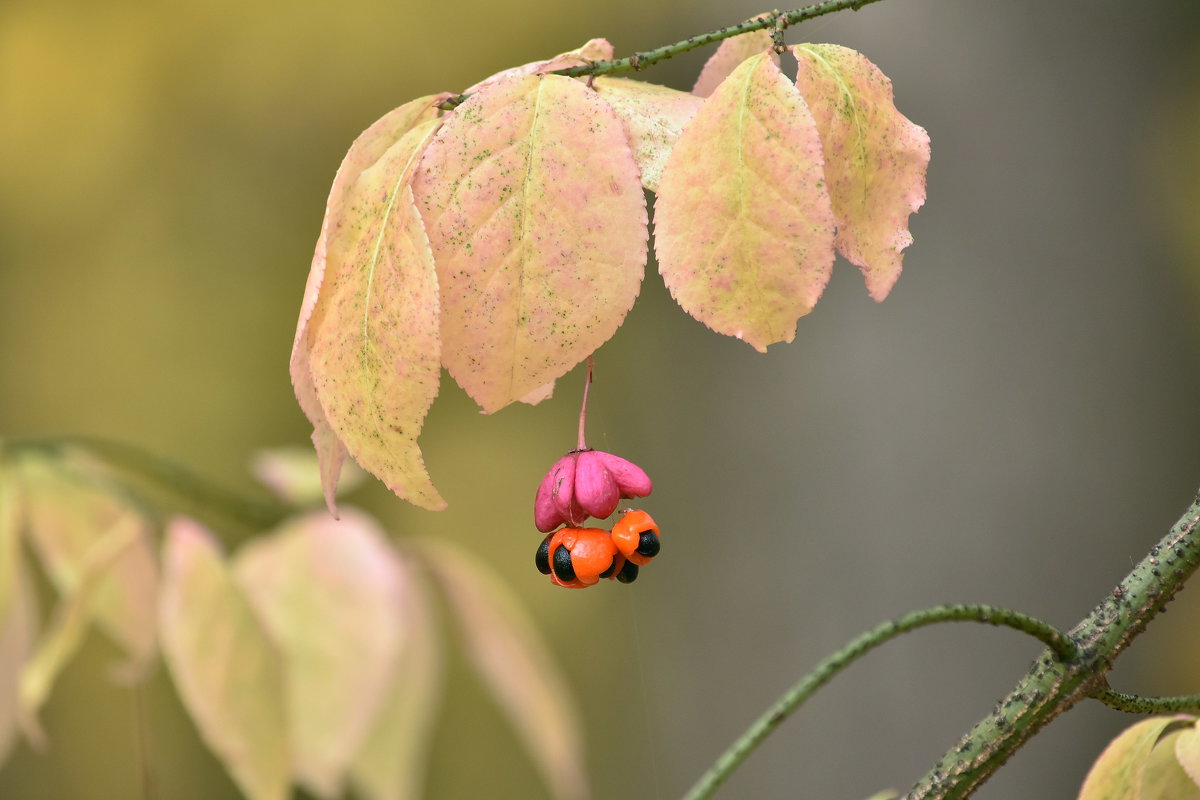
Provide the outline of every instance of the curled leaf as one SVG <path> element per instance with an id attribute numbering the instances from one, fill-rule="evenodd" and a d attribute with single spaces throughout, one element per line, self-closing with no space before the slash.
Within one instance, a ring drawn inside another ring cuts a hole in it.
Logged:
<path id="1" fill-rule="evenodd" d="M 905 118 L 894 106 L 891 82 L 875 65 L 859 52 L 831 44 L 808 44 L 792 47 L 798 63 L 797 86 L 807 101 L 822 140 L 826 175 L 837 225 L 836 245 L 838 252 L 861 269 L 871 298 L 882 302 L 898 279 L 902 265 L 902 252 L 912 241 L 907 218 L 925 202 L 925 175 L 931 154 L 928 132 Z"/>
<path id="2" fill-rule="evenodd" d="M 560 54 L 550 59 L 531 62 L 520 66 L 503 70 L 488 77 L 465 90 L 464 94 L 473 94 L 504 79 L 546 73 L 577 66 L 583 66 L 593 62 L 612 59 L 614 55 L 613 45 L 605 38 L 593 38 L 578 48 Z"/>
<path id="3" fill-rule="evenodd" d="M 351 778 L 367 800 L 419 800 L 423 795 L 424 769 L 432 735 L 431 731 L 441 688 L 441 646 L 433 613 L 433 598 L 429 596 L 429 588 L 416 572 L 406 568 L 401 606 L 402 628 L 406 634 L 387 697 L 383 701 L 375 725 L 356 757 L 351 769 Z"/>
<path id="4" fill-rule="evenodd" d="M 639 168 L 643 187 L 650 191 L 657 191 L 663 168 L 679 135 L 704 102 L 701 97 L 656 84 L 621 78 L 601 76 L 592 83 L 596 91 L 613 109 L 625 125 L 634 159 Z"/>
<path id="5" fill-rule="evenodd" d="M 392 675 L 406 634 L 403 617 L 404 579 L 395 556 L 374 521 L 359 512 L 345 509 L 339 522 L 323 513 L 310 514 L 288 522 L 275 533 L 255 540 L 240 551 L 233 566 L 237 582 L 282 658 L 287 677 L 285 699 L 295 775 L 318 795 L 328 798 L 340 796 L 345 773 L 371 727 L 391 686 Z"/>
<path id="6" fill-rule="evenodd" d="M 801 95 L 764 52 L 740 64 L 705 103 L 680 136 L 665 167 L 655 205 L 656 251 L 663 280 L 682 308 L 715 331 L 740 338 L 763 353 L 769 344 L 794 339 L 797 319 L 812 310 L 829 278 L 833 257 L 834 222 L 823 177 L 821 143 Z"/>
<path id="7" fill-rule="evenodd" d="M 413 188 L 433 248 L 442 300 L 442 360 L 450 373 L 487 414 L 527 395 L 569 370 L 613 335 L 637 296 L 646 258 L 647 217 L 638 175 L 622 126 L 611 108 L 580 82 L 558 75 L 507 78 L 483 89 L 454 110 L 424 154 Z"/>
<path id="8" fill-rule="evenodd" d="M 249 800 L 285 800 L 289 795 L 290 758 L 285 707 L 285 677 L 280 657 L 230 573 L 209 534 L 195 522 L 179 518 L 170 524 L 166 537 L 160 619 L 163 654 L 182 699 L 207 744 L 220 759 Z"/>
<path id="9" fill-rule="evenodd" d="M 722 82 L 740 65 L 749 58 L 760 55 L 772 48 L 773 44 L 770 32 L 766 30 L 757 30 L 724 39 L 713 54 L 706 62 L 691 92 L 696 96 L 703 98 L 711 96 Z M 772 50 L 768 56 L 777 66 L 780 59 Z"/>
<path id="10" fill-rule="evenodd" d="M 439 121 L 427 120 L 410 129 L 373 165 L 362 171 L 346 195 L 337 228 L 329 234 L 325 279 L 308 330 L 310 371 L 317 397 L 332 429 L 360 465 L 377 476 L 397 495 L 424 508 L 439 510 L 447 505 L 429 479 L 417 441 L 426 414 L 439 389 L 438 289 L 434 266 L 424 228 L 413 203 L 410 181 L 418 158 Z"/>
<path id="11" fill-rule="evenodd" d="M 351 188 L 363 171 L 381 158 L 387 150 L 415 125 L 438 117 L 434 105 L 448 95 L 441 94 L 418 98 L 390 112 L 374 123 L 355 140 L 338 169 L 327 202 L 326 211 L 306 285 L 291 356 L 290 369 L 292 382 L 299 404 L 314 427 L 313 440 L 319 459 L 326 501 L 330 511 L 336 514 L 335 488 L 346 450 L 327 419 L 313 383 L 309 359 L 309 324 L 319 298 L 326 275 L 330 235 L 338 236 L 345 224 L 345 208 Z"/>
<path id="12" fill-rule="evenodd" d="M 582 739 L 576 710 L 564 682 L 530 620 L 504 585 L 463 551 L 442 541 L 424 541 L 420 545 L 455 614 L 472 664 L 511 721 L 543 775 L 554 797 L 565 799 L 585 798 L 588 794 L 583 760 Z"/>

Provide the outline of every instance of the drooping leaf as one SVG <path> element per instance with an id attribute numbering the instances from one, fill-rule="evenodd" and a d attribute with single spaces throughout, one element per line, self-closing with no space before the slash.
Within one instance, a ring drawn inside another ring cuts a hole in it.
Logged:
<path id="1" fill-rule="evenodd" d="M 797 86 L 808 104 L 821 136 L 826 165 L 825 172 L 837 225 L 836 247 L 839 253 L 862 270 L 870 297 L 882 302 L 900 275 L 903 251 L 913 240 L 908 228 L 908 217 L 925 201 L 925 176 L 930 157 L 930 141 L 927 133 L 895 109 L 891 82 L 873 63 L 857 51 L 831 44 L 804 44 L 792 48 L 798 62 Z"/>
<path id="2" fill-rule="evenodd" d="M 286 682 L 281 659 L 236 583 L 209 534 L 195 522 L 179 518 L 171 523 L 166 534 L 162 597 L 159 609 L 163 654 L 180 695 L 201 734 L 249 800 L 285 800 L 289 795 L 290 758 L 285 707 Z"/>
<path id="3" fill-rule="evenodd" d="M 638 173 L 621 124 L 611 108 L 578 80 L 550 75 L 503 79 L 475 94 L 453 112 L 425 152 L 413 188 L 434 251 L 442 300 L 442 359 L 452 376 L 488 414 L 529 394 L 580 362 L 613 334 L 637 296 L 646 258 L 647 218 Z"/>
<path id="4" fill-rule="evenodd" d="M 1137 798 L 1150 753 L 1164 730 L 1177 722 L 1178 718 L 1166 717 L 1155 717 L 1138 722 L 1125 730 L 1106 747 L 1090 770 L 1077 800 L 1129 800 Z"/>
<path id="5" fill-rule="evenodd" d="M 330 426 L 358 463 L 379 478 L 400 497 L 428 509 L 442 509 L 447 504 L 431 483 L 417 441 L 424 418 L 439 389 L 438 285 L 432 257 L 423 226 L 413 202 L 410 182 L 418 158 L 439 121 L 427 120 L 410 129 L 371 166 L 362 171 L 346 195 L 338 227 L 329 233 L 324 281 L 308 327 L 309 365 L 317 396 Z"/>
<path id="6" fill-rule="evenodd" d="M 605 38 L 594 38 L 574 50 L 565 52 L 550 59 L 531 62 L 520 66 L 503 70 L 488 77 L 465 90 L 464 94 L 474 93 L 503 79 L 512 78 L 545 73 L 567 68 L 586 65 L 592 62 L 612 59 L 614 55 L 613 45 Z"/>
<path id="7" fill-rule="evenodd" d="M 1195 785 L 1200 786 L 1200 728 L 1195 725 L 1180 732 L 1175 740 L 1174 754 L 1179 764 Z"/>
<path id="8" fill-rule="evenodd" d="M 36 598 L 22 563 L 14 572 L 17 584 L 4 613 L 0 615 L 0 765 L 3 764 L 15 743 L 21 711 L 19 696 L 19 677 L 32 652 L 38 625 Z"/>
<path id="9" fill-rule="evenodd" d="M 322 500 L 323 488 L 319 460 L 313 449 L 298 445 L 273 448 L 259 451 L 253 456 L 250 469 L 253 475 L 277 497 L 286 502 L 298 505 L 309 505 Z M 341 473 L 337 481 L 338 493 L 353 490 L 365 480 L 366 474 L 352 461 Z"/>
<path id="10" fill-rule="evenodd" d="M 445 592 L 464 639 L 467 654 L 474 667 L 513 724 L 556 798 L 582 799 L 588 796 L 578 715 L 562 677 L 528 617 L 506 587 L 462 550 L 440 540 L 420 542 L 435 576 Z"/>
<path id="11" fill-rule="evenodd" d="M 351 769 L 351 779 L 367 800 L 419 800 L 423 795 L 425 764 L 432 736 L 432 727 L 441 689 L 441 646 L 433 613 L 433 598 L 429 596 L 429 588 L 416 571 L 405 566 L 406 579 L 401 609 L 406 636 L 392 680 L 390 694 L 383 702 L 375 725 L 356 757 Z"/>
<path id="12" fill-rule="evenodd" d="M 90 583 L 86 602 L 78 607 L 88 612 L 81 625 L 92 619 L 130 655 L 130 663 L 123 671 L 132 680 L 152 659 L 157 649 L 155 611 L 159 580 L 158 567 L 153 551 L 151 523 L 129 505 L 112 487 L 101 482 L 84 461 L 58 460 L 28 454 L 17 461 L 17 473 L 21 482 L 25 523 L 29 539 L 52 583 L 65 598 L 77 594 L 85 580 Z M 130 539 L 113 558 L 105 561 L 98 573 L 96 549 L 105 537 L 117 530 Z"/>
<path id="13" fill-rule="evenodd" d="M 302 409 L 314 427 L 313 440 L 320 462 L 326 501 L 331 512 L 336 514 L 335 488 L 346 450 L 330 425 L 317 395 L 310 370 L 308 326 L 321 292 L 327 267 L 329 237 L 340 233 L 347 222 L 344 218 L 348 193 L 362 172 L 381 158 L 387 150 L 415 125 L 436 118 L 438 112 L 433 106 L 448 95 L 442 94 L 418 98 L 390 112 L 374 123 L 355 140 L 338 169 L 328 198 L 325 216 L 306 285 L 291 356 L 290 371 L 295 392 Z"/>
<path id="14" fill-rule="evenodd" d="M 337 522 L 322 511 L 292 520 L 270 535 L 257 539 L 240 550 L 233 567 L 236 579 L 281 655 L 287 676 L 286 699 L 295 775 L 321 798 L 340 797 L 344 775 L 370 729 L 389 690 L 406 632 L 403 619 L 404 581 L 395 555 L 372 519 L 351 509 Z"/>
<path id="15" fill-rule="evenodd" d="M 766 30 L 759 30 L 724 39 L 704 65 L 692 91 L 695 96 L 703 98 L 711 96 L 719 85 L 741 64 L 746 60 L 770 50 L 773 44 L 770 32 Z M 772 51 L 768 54 L 775 64 L 779 65 L 779 57 Z"/>
<path id="16" fill-rule="evenodd" d="M 664 170 L 655 206 L 656 250 L 663 281 L 684 310 L 717 332 L 736 336 L 764 353 L 768 344 L 793 341 L 797 319 L 812 310 L 828 280 L 833 259 L 833 217 L 823 177 L 821 147 L 813 122 L 798 91 L 765 53 L 743 61 L 716 90 L 680 135 Z"/>
<path id="17" fill-rule="evenodd" d="M 143 539 L 143 523 L 135 514 L 124 513 L 102 529 L 91 532 L 92 542 L 81 559 L 72 565 L 76 571 L 69 586 L 64 590 L 50 625 L 38 641 L 34 651 L 21 670 L 18 689 L 19 721 L 28 739 L 36 746 L 42 746 L 45 738 L 37 718 L 38 712 L 49 697 L 58 675 L 75 654 L 83 641 L 90 621 L 111 597 L 101 593 L 111 588 L 115 566 Z"/>
<path id="18" fill-rule="evenodd" d="M 625 125 L 634 159 L 640 169 L 643 188 L 657 192 L 663 168 L 678 136 L 703 103 L 703 99 L 695 95 L 651 83 L 621 78 L 600 76 L 593 83 L 597 93 L 610 104 Z"/>

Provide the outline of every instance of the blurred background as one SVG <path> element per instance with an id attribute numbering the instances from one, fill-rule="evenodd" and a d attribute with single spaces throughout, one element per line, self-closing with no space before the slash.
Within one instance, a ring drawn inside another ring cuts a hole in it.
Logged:
<path id="1" fill-rule="evenodd" d="M 433 478 L 451 505 L 441 515 L 414 509 L 373 485 L 349 499 L 377 512 L 398 536 L 452 537 L 492 564 L 527 605 L 580 699 L 595 797 L 676 798 L 751 720 L 822 656 L 880 620 L 917 607 L 953 601 L 1007 604 L 1066 627 L 1084 615 L 1187 507 L 1200 480 L 1200 5 L 1174 2 L 1061 4 L 891 0 L 789 30 L 788 42 L 829 41 L 860 49 L 894 80 L 898 108 L 932 134 L 928 204 L 914 219 L 903 279 L 883 305 L 869 301 L 854 268 L 840 260 L 825 296 L 792 343 L 763 354 L 706 330 L 673 306 L 651 263 L 641 297 L 621 331 L 598 353 L 588 440 L 639 462 L 657 481 L 648 508 L 664 529 L 664 553 L 636 584 L 565 593 L 533 570 L 532 494 L 544 470 L 573 443 L 581 374 L 571 373 L 548 402 L 483 417 L 448 379 L 421 440 Z M 248 457 L 261 447 L 306 441 L 310 429 L 292 398 L 286 367 L 297 312 L 330 181 L 351 139 L 382 113 L 417 95 L 461 88 L 492 72 L 608 36 L 621 56 L 739 21 L 765 9 L 745 2 L 484 3 L 306 2 L 7 0 L 0 9 L 0 435 L 83 433 L 123 439 L 175 457 L 233 486 L 248 482 Z M 1039 648 L 1012 632 L 962 624 L 921 631 L 891 644 L 835 680 L 750 759 L 719 796 L 861 798 L 886 787 L 906 789 L 1015 683 Z M 15 800 L 138 798 L 144 769 L 167 800 L 236 797 L 159 671 L 139 704 L 106 678 L 116 652 L 96 637 L 64 676 L 44 716 L 52 746 L 42 755 L 21 747 L 0 770 L 0 797 Z M 539 798 L 546 792 L 495 706 L 457 658 L 432 748 L 427 797 Z M 1052 724 L 976 795 L 982 798 L 1071 798 L 1101 746 L 1133 719 L 1088 702 Z M 1200 590 L 1192 589 L 1119 661 L 1114 687 L 1149 694 L 1200 691 Z M 642 77 L 686 90 L 712 48 L 655 67 Z"/>

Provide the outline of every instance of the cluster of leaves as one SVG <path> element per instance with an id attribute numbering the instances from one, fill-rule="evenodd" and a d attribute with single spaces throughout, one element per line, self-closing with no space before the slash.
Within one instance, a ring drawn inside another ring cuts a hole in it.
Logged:
<path id="1" fill-rule="evenodd" d="M 422 796 L 423 766 L 441 682 L 442 647 L 431 592 L 439 587 L 459 624 L 469 660 L 511 720 L 557 798 L 586 796 L 581 737 L 568 691 L 533 626 L 500 581 L 459 549 L 445 543 L 414 540 L 394 545 L 370 516 L 350 508 L 336 522 L 325 511 L 296 514 L 226 557 L 211 532 L 194 520 L 177 516 L 162 522 L 157 512 L 109 467 L 81 450 L 9 450 L 0 461 L 0 763 L 21 734 L 37 748 L 46 740 L 37 717 L 57 678 L 93 626 L 103 632 L 129 656 L 117 675 L 125 683 L 144 679 L 160 655 L 201 735 L 249 800 L 284 800 L 295 781 L 320 798 L 341 797 L 348 782 L 367 800 L 405 800 Z M 33 560 L 57 592 L 57 606 L 41 633 Z M 269 457 L 263 466 L 281 488 L 294 494 L 310 479 Z"/>
<path id="2" fill-rule="evenodd" d="M 573 52 L 500 72 L 467 89 L 465 101 L 444 93 L 416 99 L 383 116 L 353 143 L 334 179 L 301 310 L 290 362 L 298 401 L 312 423 L 328 502 L 347 453 L 401 497 L 427 509 L 441 509 L 446 503 L 429 478 L 417 440 L 443 367 L 488 414 L 516 401 L 537 402 L 551 394 L 555 380 L 611 338 L 636 299 L 648 257 L 649 217 L 643 189 L 654 193 L 655 254 L 664 283 L 684 310 L 717 332 L 740 338 L 759 351 L 794 338 L 797 319 L 811 311 L 828 281 L 836 251 L 861 268 L 871 297 L 882 301 L 900 275 L 902 250 L 911 242 L 907 217 L 923 203 L 928 135 L 894 109 L 890 81 L 860 53 L 835 45 L 807 44 L 789 48 L 798 66 L 795 80 L 785 77 L 771 35 L 760 30 L 725 40 L 705 66 L 692 93 L 608 75 L 577 80 L 553 72 L 613 57 L 610 43 L 595 39 Z"/>
<path id="3" fill-rule="evenodd" d="M 1200 800 L 1200 729 L 1196 728 L 1197 718 L 1188 714 L 1169 717 L 1153 717 L 1134 724 L 1111 742 L 1092 767 L 1081 790 L 1078 800 Z"/>

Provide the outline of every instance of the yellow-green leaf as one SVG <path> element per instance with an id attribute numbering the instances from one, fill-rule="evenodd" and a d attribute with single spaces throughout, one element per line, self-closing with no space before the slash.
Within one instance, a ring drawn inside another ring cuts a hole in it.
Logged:
<path id="1" fill-rule="evenodd" d="M 160 619 L 163 654 L 181 698 L 207 744 L 220 759 L 248 800 L 285 800 L 289 795 L 290 756 L 285 711 L 285 676 L 279 655 L 235 582 L 210 535 L 195 522 L 179 518 L 170 524 L 166 537 Z"/>
<path id="2" fill-rule="evenodd" d="M 332 512 L 336 511 L 335 488 L 346 450 L 329 423 L 314 386 L 309 361 L 309 322 L 317 305 L 327 269 L 329 237 L 339 233 L 344 224 L 345 207 L 350 190 L 362 172 L 381 158 L 387 150 L 415 125 L 438 117 L 434 105 L 447 95 L 442 94 L 418 98 L 390 112 L 374 123 L 355 140 L 338 169 L 327 202 L 326 211 L 306 285 L 292 350 L 290 368 L 291 378 L 299 404 L 314 427 L 313 440 L 320 462 L 326 502 Z"/>
<path id="3" fill-rule="evenodd" d="M 711 96 L 720 84 L 741 64 L 747 59 L 762 54 L 772 47 L 773 43 L 770 33 L 765 30 L 759 30 L 724 39 L 714 53 L 706 62 L 699 75 L 692 91 L 694 95 L 703 98 Z M 769 56 L 777 66 L 779 62 L 778 56 L 772 51 Z"/>
<path id="4" fill-rule="evenodd" d="M 1200 728 L 1195 725 L 1179 732 L 1175 740 L 1174 754 L 1180 766 L 1197 786 L 1200 786 Z"/>
<path id="5" fill-rule="evenodd" d="M 155 607 L 158 590 L 158 566 L 153 552 L 151 524 L 81 460 L 57 460 L 28 454 L 17 461 L 27 535 L 52 583 L 64 597 L 75 595 L 86 580 L 95 584 L 88 589 L 88 602 L 80 608 L 129 653 L 128 677 L 133 677 L 150 662 L 156 651 Z M 96 549 L 111 531 L 119 530 L 130 538 L 126 545 L 95 575 Z"/>
<path id="6" fill-rule="evenodd" d="M 429 244 L 412 199 L 410 183 L 418 157 L 438 124 L 437 119 L 418 123 L 386 151 L 375 164 L 363 170 L 348 191 L 335 229 L 329 231 L 324 282 L 308 327 L 309 366 L 318 399 L 332 429 L 358 463 L 379 478 L 400 497 L 428 509 L 443 509 L 446 503 L 430 481 L 417 441 L 426 414 L 439 389 L 438 286 Z"/>
<path id="7" fill-rule="evenodd" d="M 663 168 L 679 135 L 703 103 L 703 99 L 695 95 L 652 83 L 621 78 L 603 76 L 596 79 L 593 85 L 597 93 L 610 104 L 625 125 L 634 159 L 640 169 L 643 188 L 657 192 Z"/>
<path id="8" fill-rule="evenodd" d="M 876 66 L 857 51 L 831 44 L 804 44 L 792 48 L 798 62 L 797 86 L 805 98 L 820 132 L 826 164 L 825 171 L 838 228 L 836 244 L 839 253 L 861 268 L 870 296 L 879 302 L 886 297 L 901 273 L 903 251 L 912 241 L 907 218 L 925 202 L 925 173 L 931 156 L 928 132 L 908 120 L 895 108 L 891 82 Z"/>
<path id="9" fill-rule="evenodd" d="M 329 798 L 340 796 L 346 771 L 368 734 L 391 687 L 392 677 L 407 633 L 403 612 L 405 578 L 392 551 L 374 520 L 349 508 L 338 522 L 322 511 L 289 521 L 276 531 L 245 546 L 235 558 L 234 572 L 239 585 L 281 654 L 286 675 L 287 714 L 295 776 L 319 796 Z"/>
<path id="10" fill-rule="evenodd" d="M 1185 718 L 1155 717 L 1137 723 L 1123 731 L 1101 754 L 1089 772 L 1077 800 L 1137 800 L 1150 753 L 1163 732 L 1170 726 Z"/>
<path id="11" fill-rule="evenodd" d="M 812 310 L 829 278 L 833 257 L 834 222 L 823 178 L 821 144 L 802 97 L 765 52 L 742 62 L 716 90 L 680 135 L 664 170 L 655 206 L 656 246 L 660 271 L 669 290 L 685 311 L 717 332 L 735 336 L 762 352 L 770 344 L 794 339 L 797 319 Z"/>
<path id="12" fill-rule="evenodd" d="M 35 594 L 21 562 L 14 571 L 15 582 L 14 591 L 5 610 L 0 616 L 0 765 L 2 765 L 15 742 L 21 712 L 19 696 L 19 677 L 32 652 L 33 644 L 37 636 L 38 619 Z"/>
<path id="13" fill-rule="evenodd" d="M 530 619 L 503 583 L 464 551 L 441 540 L 419 543 L 445 592 L 462 633 L 469 659 L 515 728 L 542 773 L 555 798 L 574 800 L 588 796 L 578 715 L 564 681 Z"/>
<path id="14" fill-rule="evenodd" d="M 442 301 L 442 359 L 450 374 L 488 414 L 529 394 L 573 367 L 612 336 L 637 296 L 646 258 L 647 218 L 638 172 L 621 124 L 612 108 L 581 82 L 557 75 L 505 78 L 474 94 L 451 114 L 424 154 L 413 188 L 434 252 Z"/>
<path id="15" fill-rule="evenodd" d="M 366 800 L 417 800 L 424 796 L 423 790 L 426 760 L 433 734 L 432 729 L 441 687 L 441 646 L 433 613 L 434 601 L 424 580 L 402 560 L 406 577 L 401 610 L 405 639 L 392 680 L 390 694 L 383 702 L 375 725 L 355 759 L 350 772 L 351 778 Z"/>

